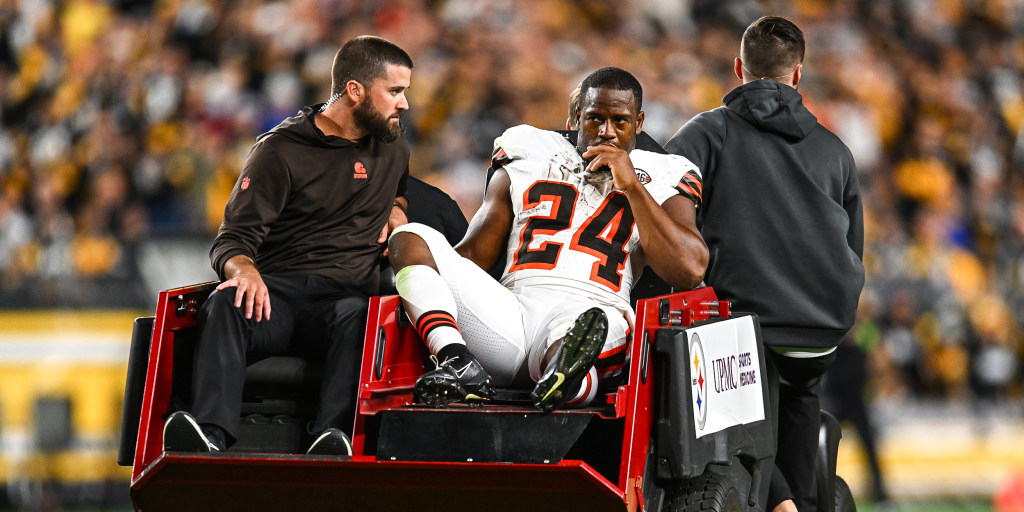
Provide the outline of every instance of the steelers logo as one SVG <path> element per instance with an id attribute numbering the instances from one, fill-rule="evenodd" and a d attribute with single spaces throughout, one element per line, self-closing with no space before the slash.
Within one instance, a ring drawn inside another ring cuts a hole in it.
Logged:
<path id="1" fill-rule="evenodd" d="M 691 338 L 689 346 L 691 390 L 693 410 L 694 417 L 699 430 L 703 429 L 705 425 L 707 417 L 708 397 L 708 386 L 704 353 L 702 343 L 698 335 L 694 333 Z"/>

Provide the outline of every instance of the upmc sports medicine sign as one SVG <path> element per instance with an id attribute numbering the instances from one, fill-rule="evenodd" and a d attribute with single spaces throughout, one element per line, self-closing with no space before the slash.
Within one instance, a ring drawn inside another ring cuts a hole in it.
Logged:
<path id="1" fill-rule="evenodd" d="M 693 415 L 697 438 L 731 427 L 764 419 L 763 394 L 763 383 L 752 317 L 746 316 L 688 329 L 689 367 Z"/>

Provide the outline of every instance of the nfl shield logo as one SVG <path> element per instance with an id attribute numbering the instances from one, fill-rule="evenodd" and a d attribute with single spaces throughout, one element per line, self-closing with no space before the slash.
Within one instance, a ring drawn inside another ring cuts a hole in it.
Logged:
<path id="1" fill-rule="evenodd" d="M 242 190 L 246 190 L 249 186 L 250 182 L 250 179 L 251 178 L 247 177 L 242 180 L 241 184 L 241 188 Z"/>

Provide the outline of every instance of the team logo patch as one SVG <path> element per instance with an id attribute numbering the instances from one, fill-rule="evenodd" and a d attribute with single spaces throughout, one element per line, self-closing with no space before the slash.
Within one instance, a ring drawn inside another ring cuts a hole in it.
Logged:
<path id="1" fill-rule="evenodd" d="M 250 183 L 250 179 L 249 177 L 245 177 L 241 182 L 240 186 L 241 190 L 245 190 L 249 187 Z"/>
<path id="2" fill-rule="evenodd" d="M 365 179 L 368 177 L 367 172 L 364 166 L 361 162 L 356 162 L 354 168 L 355 173 L 354 174 L 354 178 L 359 179 Z"/>
<path id="3" fill-rule="evenodd" d="M 694 332 L 691 338 L 689 351 L 691 368 L 690 374 L 694 417 L 696 421 L 698 428 L 702 430 L 705 426 L 707 415 L 708 399 L 706 374 L 706 366 L 702 342 L 699 336 Z"/>
<path id="4" fill-rule="evenodd" d="M 645 185 L 650 183 L 652 180 L 651 176 L 647 172 L 639 168 L 635 168 L 636 175 L 641 184 Z"/>

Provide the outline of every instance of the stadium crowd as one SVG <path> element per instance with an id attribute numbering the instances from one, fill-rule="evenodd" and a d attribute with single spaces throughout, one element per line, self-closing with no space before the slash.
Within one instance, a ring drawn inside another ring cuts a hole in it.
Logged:
<path id="1" fill-rule="evenodd" d="M 694 114 L 719 105 L 723 94 L 739 83 L 730 67 L 741 29 L 762 14 L 784 14 L 804 28 L 809 48 L 801 90 L 811 110 L 849 145 L 857 161 L 865 204 L 867 285 L 851 341 L 869 354 L 874 396 L 1021 398 L 1024 336 L 1024 7 L 1019 2 L 938 0 L 777 1 L 643 0 L 630 2 L 553 0 L 501 1 L 212 0 L 13 0 L 0 3 L 0 307 L 146 307 L 152 292 L 141 286 L 140 248 L 152 239 L 212 238 L 245 155 L 257 135 L 306 105 L 328 98 L 330 62 L 339 42 L 364 33 L 391 39 L 409 51 L 416 64 L 407 119 L 413 152 L 412 173 L 450 192 L 470 217 L 479 203 L 492 140 L 509 126 L 524 123 L 555 129 L 564 125 L 568 93 L 590 70 L 612 64 L 635 72 L 645 86 L 646 131 L 662 143 Z"/>

